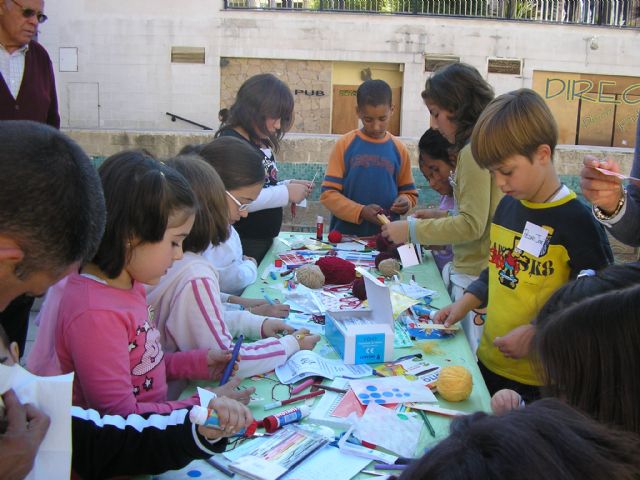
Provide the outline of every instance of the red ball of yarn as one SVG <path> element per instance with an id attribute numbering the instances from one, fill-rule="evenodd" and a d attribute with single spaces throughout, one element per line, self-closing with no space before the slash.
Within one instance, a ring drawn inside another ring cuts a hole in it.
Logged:
<path id="1" fill-rule="evenodd" d="M 332 230 L 328 235 L 328 238 L 329 242 L 334 243 L 340 243 L 342 240 L 342 233 L 336 230 Z"/>
<path id="2" fill-rule="evenodd" d="M 392 258 L 401 259 L 397 250 L 398 246 L 388 240 L 380 234 L 375 237 L 376 244 L 376 248 L 379 252 L 390 253 L 392 256 Z"/>
<path id="3" fill-rule="evenodd" d="M 352 294 L 357 298 L 362 301 L 367 300 L 367 295 L 365 286 L 365 282 L 363 277 L 359 277 L 354 280 L 352 287 Z"/>
<path id="4" fill-rule="evenodd" d="M 335 284 L 342 285 L 350 283 L 355 279 L 355 265 L 349 261 L 336 257 L 324 257 L 319 259 L 316 263 L 320 268 L 325 276 L 325 284 Z"/>
<path id="5" fill-rule="evenodd" d="M 375 264 L 375 267 L 378 268 L 381 261 L 391 258 L 395 258 L 396 257 L 392 254 L 387 252 L 381 252 L 376 256 L 374 260 Z"/>

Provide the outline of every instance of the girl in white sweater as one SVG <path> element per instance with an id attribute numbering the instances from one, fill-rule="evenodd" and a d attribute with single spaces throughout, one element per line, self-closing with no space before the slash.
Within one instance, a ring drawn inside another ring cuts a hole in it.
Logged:
<path id="1" fill-rule="evenodd" d="M 158 327 L 162 334 L 163 348 L 167 351 L 185 351 L 202 348 L 229 350 L 233 347 L 233 339 L 241 334 L 256 341 L 243 343 L 240 353 L 241 359 L 237 376 L 244 377 L 267 372 L 284 363 L 289 356 L 301 349 L 312 349 L 320 338 L 303 330 L 296 331 L 281 320 L 255 315 L 246 311 L 225 311 L 220 296 L 218 272 L 201 254 L 212 244 L 216 245 L 228 237 L 228 224 L 233 223 L 246 214 L 246 206 L 259 194 L 264 174 L 260 156 L 255 149 L 238 139 L 223 137 L 215 140 L 203 148 L 201 155 L 207 162 L 196 156 L 180 156 L 166 162 L 186 177 L 196 195 L 199 205 L 193 229 L 183 243 L 184 257 L 173 264 L 157 285 L 148 292 L 148 300 L 155 310 Z M 172 394 L 178 394 L 180 385 L 172 387 Z M 219 170 L 219 176 L 211 165 Z"/>

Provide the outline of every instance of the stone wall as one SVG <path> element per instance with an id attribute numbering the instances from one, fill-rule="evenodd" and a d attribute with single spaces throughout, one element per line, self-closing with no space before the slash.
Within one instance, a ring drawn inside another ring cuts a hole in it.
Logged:
<path id="1" fill-rule="evenodd" d="M 261 73 L 272 73 L 287 84 L 294 94 L 295 106 L 295 121 L 290 132 L 321 133 L 329 133 L 331 122 L 331 91 L 332 62 L 320 61 L 290 60 L 278 59 L 226 58 L 221 58 L 220 77 L 220 99 L 221 105 L 228 108 L 234 102 L 236 93 L 244 81 L 254 75 Z M 317 96 L 311 92 L 322 91 L 324 95 Z"/>

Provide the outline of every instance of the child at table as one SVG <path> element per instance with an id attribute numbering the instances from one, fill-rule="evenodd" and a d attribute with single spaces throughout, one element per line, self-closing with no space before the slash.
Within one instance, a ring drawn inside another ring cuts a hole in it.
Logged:
<path id="1" fill-rule="evenodd" d="M 545 394 L 559 398 L 603 423 L 616 426 L 640 435 L 640 407 L 637 400 L 640 395 L 640 357 L 637 351 L 640 344 L 640 322 L 637 317 L 640 310 L 640 263 L 623 265 L 612 265 L 597 272 L 590 271 L 582 272 L 578 278 L 557 290 L 544 305 L 537 318 L 534 346 L 543 372 Z M 500 390 L 493 396 L 491 405 L 494 412 L 501 414 L 522 404 L 520 395 L 512 390 Z M 609 395 L 603 392 L 616 392 Z"/>
<path id="2" fill-rule="evenodd" d="M 613 257 L 604 231 L 572 191 L 560 182 L 552 160 L 558 136 L 557 125 L 544 100 L 532 90 L 521 89 L 496 98 L 482 113 L 473 131 L 471 147 L 477 163 L 492 173 L 496 184 L 506 193 L 497 208 L 491 226 L 491 243 L 489 264 L 478 280 L 471 284 L 462 298 L 438 312 L 434 321 L 448 325 L 455 323 L 473 309 L 487 304 L 487 320 L 477 353 L 479 366 L 491 395 L 504 387 L 518 391 L 527 402 L 539 397 L 540 376 L 529 356 L 529 347 L 535 328 L 531 322 L 552 293 L 583 270 L 589 268 L 600 269 L 610 263 Z M 538 240 L 528 242 L 529 237 Z"/>
<path id="3" fill-rule="evenodd" d="M 241 334 L 256 341 L 243 343 L 240 350 L 241 360 L 237 376 L 244 377 L 267 372 L 284 363 L 288 357 L 302 349 L 312 349 L 320 338 L 304 330 L 296 331 L 281 320 L 255 315 L 245 311 L 225 311 L 221 302 L 217 271 L 201 254 L 211 244 L 217 244 L 228 235 L 227 226 L 247 214 L 247 207 L 259 194 L 262 187 L 262 172 L 261 157 L 255 149 L 240 140 L 230 137 L 223 137 L 215 140 L 201 151 L 200 156 L 208 161 L 195 156 L 181 156 L 166 162 L 186 177 L 195 193 L 199 207 L 196 213 L 194 228 L 184 241 L 185 255 L 172 266 L 156 285 L 150 288 L 148 297 L 157 314 L 159 328 L 162 333 L 163 347 L 168 351 L 189 351 L 195 349 L 212 349 L 223 352 L 233 349 L 233 339 Z M 220 177 L 213 166 L 220 170 Z M 286 334 L 277 339 L 279 333 Z"/>
<path id="4" fill-rule="evenodd" d="M 395 220 L 416 204 L 418 194 L 412 174 L 408 150 L 400 140 L 387 131 L 393 111 L 391 87 L 382 80 L 367 80 L 359 86 L 356 96 L 357 104 L 356 111 L 363 128 L 347 133 L 338 140 L 330 156 L 322 186 L 320 202 L 332 212 L 330 229 L 346 234 L 365 236 L 376 234 L 380 231 L 380 222 L 376 216 L 383 212 Z"/>
<path id="5" fill-rule="evenodd" d="M 255 282 L 257 278 L 257 264 L 256 260 L 243 254 L 241 239 L 233 225 L 228 225 L 229 234 L 226 240 L 216 245 L 211 244 L 201 255 L 210 261 L 218 273 L 219 279 L 220 294 L 226 310 L 241 310 L 245 309 L 252 313 L 272 317 L 287 318 L 290 308 L 287 304 L 271 304 L 263 299 L 240 297 L 245 288 Z M 179 155 L 194 154 L 199 155 L 206 144 L 191 144 L 182 148 Z M 239 171 L 233 174 L 243 176 L 243 172 Z"/>
<path id="6" fill-rule="evenodd" d="M 262 155 L 263 169 L 263 189 L 257 199 L 249 208 L 247 216 L 239 220 L 235 227 L 239 234 L 245 254 L 260 263 L 280 231 L 283 217 L 283 207 L 290 203 L 299 203 L 309 195 L 312 189 L 312 182 L 304 180 L 279 180 L 277 164 L 275 155 L 278 151 L 280 141 L 293 124 L 294 99 L 289 87 L 275 76 L 269 73 L 254 75 L 242 84 L 230 109 L 228 119 L 216 133 L 216 137 L 232 136 L 243 140 Z"/>
<path id="7" fill-rule="evenodd" d="M 453 260 L 451 267 L 444 271 L 444 279 L 453 300 L 461 298 L 469 284 L 474 281 L 486 266 L 489 250 L 489 233 L 492 216 L 502 196 L 487 170 L 483 170 L 473 159 L 470 142 L 472 130 L 480 114 L 494 96 L 492 88 L 474 67 L 459 62 L 439 69 L 427 80 L 422 98 L 430 113 L 430 125 L 453 145 L 451 152 L 456 158 L 456 168 L 451 180 L 456 207 L 452 215 L 440 218 L 414 219 L 392 223 L 383 227 L 383 234 L 396 243 L 412 242 L 428 245 L 452 244 Z M 471 349 L 475 353 L 482 335 L 483 317 L 472 312 L 461 322 Z"/>
<path id="8" fill-rule="evenodd" d="M 232 355 L 215 351 L 201 350 L 173 354 L 164 352 L 161 347 L 153 310 L 147 304 L 143 283 L 150 284 L 157 282 L 174 261 L 182 257 L 182 242 L 191 229 L 195 215 L 195 198 L 184 177 L 139 150 L 117 154 L 107 159 L 99 168 L 107 209 L 107 222 L 100 246 L 92 261 L 67 277 L 58 294 L 44 301 L 57 301 L 57 308 L 44 308 L 51 316 L 44 316 L 40 321 L 53 324 L 55 349 L 62 373 L 75 372 L 73 388 L 73 404 L 85 408 L 93 408 L 102 413 L 121 415 L 150 412 L 162 413 L 198 403 L 197 396 L 175 402 L 167 401 L 167 380 L 173 378 L 218 379 Z"/>
<path id="9" fill-rule="evenodd" d="M 420 219 L 431 218 L 442 218 L 455 214 L 455 200 L 453 196 L 453 188 L 449 179 L 455 174 L 455 156 L 450 153 L 451 144 L 437 131 L 430 128 L 423 134 L 418 143 L 419 155 L 419 167 L 422 173 L 429 183 L 431 188 L 441 195 L 440 202 L 438 208 L 430 208 L 413 211 L 413 216 Z M 444 266 L 453 260 L 453 252 L 451 244 L 441 246 L 431 245 L 432 253 L 436 264 L 442 275 Z"/>

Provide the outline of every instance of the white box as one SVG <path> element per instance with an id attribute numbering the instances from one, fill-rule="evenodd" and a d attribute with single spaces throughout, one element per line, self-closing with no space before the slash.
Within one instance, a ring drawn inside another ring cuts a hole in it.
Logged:
<path id="1" fill-rule="evenodd" d="M 327 311 L 325 317 L 325 336 L 341 356 L 346 364 L 379 363 L 393 360 L 394 332 L 394 322 L 390 291 L 388 287 L 364 269 L 357 268 L 358 272 L 363 276 L 369 305 L 369 310 L 343 311 Z M 346 326 L 339 320 L 353 317 L 372 320 L 366 324 Z"/>

